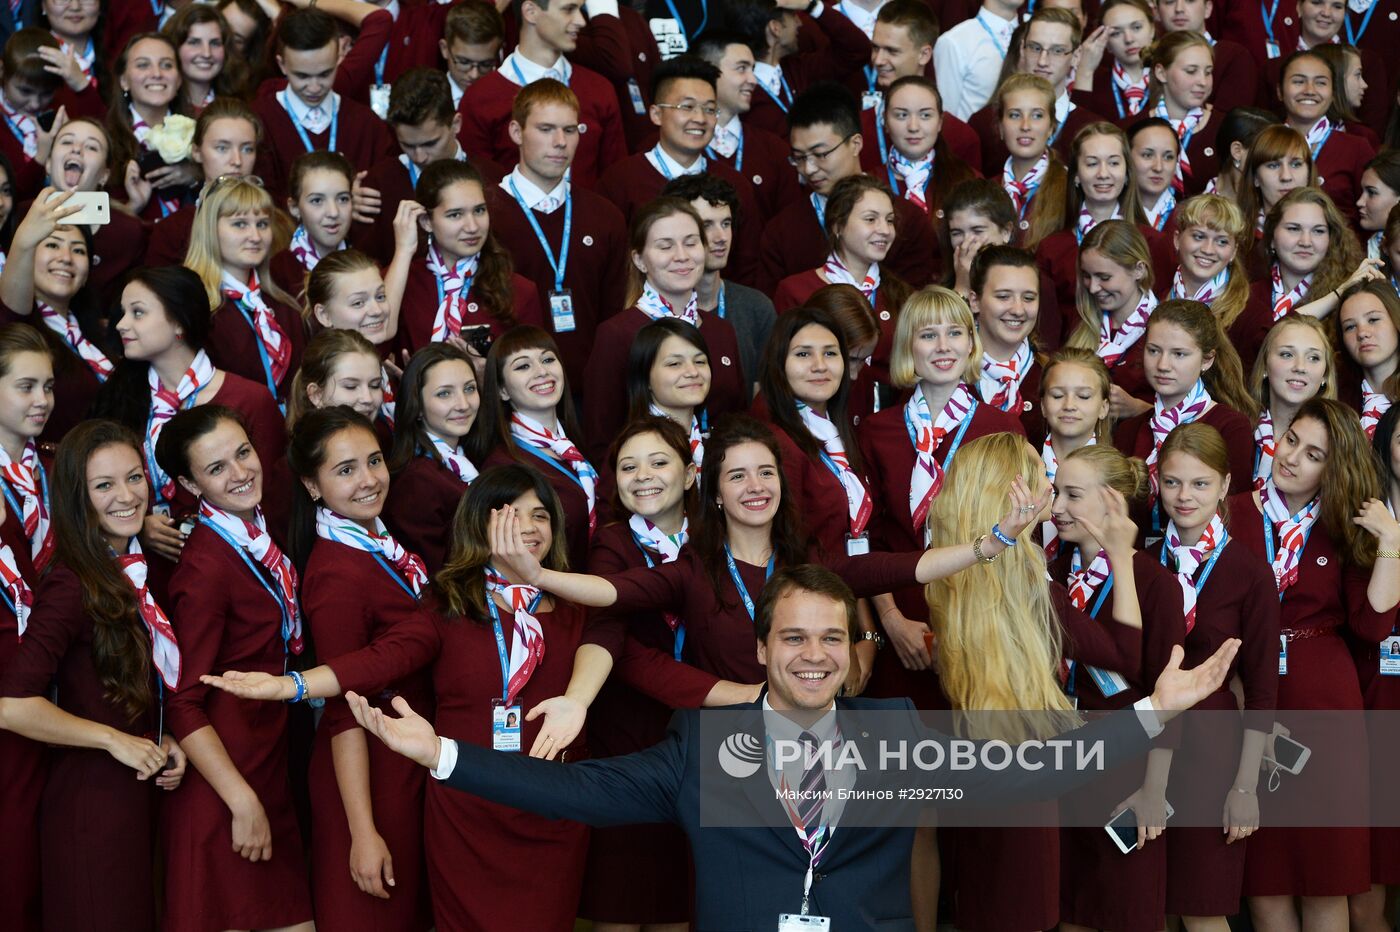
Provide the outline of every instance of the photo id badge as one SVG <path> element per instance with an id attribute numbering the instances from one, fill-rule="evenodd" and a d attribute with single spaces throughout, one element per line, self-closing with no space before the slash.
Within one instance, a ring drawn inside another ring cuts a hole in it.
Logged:
<path id="1" fill-rule="evenodd" d="M 868 534 L 862 534 L 858 536 L 853 536 L 848 533 L 845 538 L 846 548 L 846 552 L 848 556 L 864 555 L 870 553 L 870 545 Z"/>
<path id="2" fill-rule="evenodd" d="M 520 752 L 522 748 L 522 710 L 520 705 L 506 705 L 503 699 L 492 699 L 492 750 L 510 752 Z"/>
<path id="3" fill-rule="evenodd" d="M 551 290 L 549 294 L 549 301 L 553 328 L 555 333 L 564 333 L 574 331 L 576 326 L 571 290 L 567 289 Z"/>
<path id="4" fill-rule="evenodd" d="M 1266 49 L 1266 57 L 1270 59 L 1275 59 L 1280 57 L 1280 47 L 1277 41 L 1273 39 L 1266 39 L 1265 45 Z"/>
<path id="5" fill-rule="evenodd" d="M 390 99 L 391 85 L 385 84 L 373 85 L 370 90 L 370 103 L 372 111 L 382 120 L 387 120 Z"/>
<path id="6" fill-rule="evenodd" d="M 1394 634 L 1382 640 L 1379 645 L 1379 673 L 1388 676 L 1400 676 L 1400 634 Z"/>
<path id="7" fill-rule="evenodd" d="M 1278 658 L 1278 671 L 1279 675 L 1287 675 L 1287 634 L 1280 634 L 1279 638 L 1280 642 L 1280 650 Z"/>
<path id="8" fill-rule="evenodd" d="M 780 914 L 778 921 L 778 932 L 831 932 L 831 921 L 829 917 L 813 915 L 787 914 Z"/>
<path id="9" fill-rule="evenodd" d="M 627 83 L 630 100 L 636 114 L 641 115 L 647 114 L 648 110 L 647 106 L 643 98 L 639 84 L 635 78 L 629 78 Z"/>

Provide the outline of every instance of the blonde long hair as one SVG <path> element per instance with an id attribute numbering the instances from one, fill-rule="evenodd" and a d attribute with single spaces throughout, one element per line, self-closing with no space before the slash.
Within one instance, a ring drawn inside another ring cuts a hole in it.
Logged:
<path id="1" fill-rule="evenodd" d="M 980 564 L 929 584 L 925 590 L 933 629 L 937 636 L 940 682 L 954 708 L 963 712 L 1021 711 L 1030 715 L 985 717 L 969 727 L 972 732 L 996 732 L 980 736 L 1015 740 L 1052 735 L 1078 723 L 1058 678 L 1064 649 L 1061 625 L 1051 599 L 1043 550 L 1027 539 L 1022 546 L 1007 549 L 996 564 Z M 1039 455 L 1021 438 L 1007 432 L 981 437 L 964 445 L 948 470 L 943 487 L 931 510 L 930 523 L 935 545 L 974 539 L 1002 517 L 1006 506 L 1005 491 L 1018 475 L 1031 478 L 1033 486 L 1044 488 L 1044 468 Z"/>
<path id="2" fill-rule="evenodd" d="M 298 308 L 299 302 L 276 285 L 269 271 L 270 259 L 279 249 L 278 213 L 271 196 L 258 182 L 246 178 L 226 176 L 207 185 L 196 213 L 184 264 L 198 275 L 203 283 L 212 311 L 217 311 L 223 302 L 222 287 L 223 261 L 219 244 L 218 221 L 224 217 L 244 213 L 266 216 L 270 222 L 268 255 L 255 271 L 264 294 L 285 305 Z"/>

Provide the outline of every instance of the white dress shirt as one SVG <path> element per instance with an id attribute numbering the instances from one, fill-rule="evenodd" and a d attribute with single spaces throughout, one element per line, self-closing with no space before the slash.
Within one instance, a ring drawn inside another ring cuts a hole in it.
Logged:
<path id="1" fill-rule="evenodd" d="M 688 168 L 683 166 L 665 152 L 659 142 L 645 154 L 645 159 L 662 175 L 669 180 L 686 175 L 699 174 L 705 172 L 707 165 L 706 160 L 703 155 L 697 158 Z"/>
<path id="2" fill-rule="evenodd" d="M 517 165 L 500 183 L 500 188 L 514 199 L 514 193 L 511 188 L 511 182 L 529 210 L 536 210 L 549 214 L 560 208 L 569 194 L 569 181 L 567 175 L 558 182 L 554 188 L 547 192 L 543 191 L 523 175 Z"/>
<path id="3" fill-rule="evenodd" d="M 551 77 L 567 85 L 570 81 L 572 72 L 571 63 L 561 53 L 552 65 L 547 67 L 539 65 L 522 55 L 518 49 L 506 57 L 499 69 L 506 78 L 522 87 L 546 77 Z"/>
<path id="4" fill-rule="evenodd" d="M 288 87 L 283 92 L 276 95 L 276 99 L 288 113 L 293 122 L 298 124 L 310 134 L 319 134 L 327 131 L 332 121 L 332 114 L 338 113 L 340 106 L 340 95 L 334 91 L 318 106 L 310 107 Z"/>
<path id="5" fill-rule="evenodd" d="M 842 2 L 834 8 L 847 18 L 869 38 L 873 38 L 873 30 L 879 11 L 887 0 L 881 0 L 873 9 L 867 10 L 851 2 Z"/>
<path id="6" fill-rule="evenodd" d="M 973 19 L 965 20 L 943 34 L 934 46 L 934 59 L 938 88 L 943 100 L 945 111 L 965 120 L 987 103 L 995 89 L 999 73 L 1016 24 L 1015 20 L 1003 20 L 983 7 Z"/>
<path id="7" fill-rule="evenodd" d="M 732 157 L 742 143 L 743 137 L 743 129 L 740 117 L 736 114 L 725 124 L 716 126 L 711 144 L 711 148 L 722 157 L 726 159 Z"/>
<path id="8" fill-rule="evenodd" d="M 447 76 L 452 96 L 454 109 L 460 107 L 460 103 L 466 89 L 459 86 L 449 72 Z"/>

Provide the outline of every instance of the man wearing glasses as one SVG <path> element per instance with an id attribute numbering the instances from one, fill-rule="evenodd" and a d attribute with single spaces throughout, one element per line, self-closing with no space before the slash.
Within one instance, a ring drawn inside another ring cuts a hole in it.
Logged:
<path id="1" fill-rule="evenodd" d="M 450 6 L 438 46 L 441 56 L 445 60 L 454 109 L 459 107 L 465 90 L 481 77 L 493 71 L 499 66 L 504 38 L 504 24 L 499 12 L 491 4 L 470 3 Z"/>
<path id="2" fill-rule="evenodd" d="M 637 210 L 660 195 L 668 181 L 686 175 L 707 173 L 730 183 L 738 193 L 742 216 L 736 229 L 731 276 L 743 283 L 752 283 L 757 275 L 758 231 L 760 216 L 750 183 L 725 164 L 706 158 L 706 149 L 713 140 L 718 112 L 716 86 L 717 68 L 693 55 L 682 55 L 662 63 L 654 68 L 650 116 L 660 135 L 657 143 L 648 151 L 630 156 L 610 166 L 599 182 L 596 190 L 615 204 L 630 223 Z"/>
<path id="3" fill-rule="evenodd" d="M 849 89 L 824 82 L 797 96 L 789 112 L 790 161 L 806 187 L 806 195 L 785 208 L 765 226 L 761 242 L 762 271 L 761 286 L 769 292 L 785 277 L 821 266 L 831 249 L 824 215 L 827 196 L 839 180 L 861 173 L 860 154 L 865 143 L 860 130 L 860 107 Z M 929 218 L 911 202 L 896 198 L 896 236 L 885 265 L 915 289 L 929 283 L 941 264 L 938 245 Z"/>
<path id="4" fill-rule="evenodd" d="M 1069 163 L 1072 143 L 1079 130 L 1093 122 L 1103 121 L 1104 117 L 1071 101 L 1070 78 L 1078 58 L 1082 35 L 1078 19 L 1069 10 L 1043 7 L 1038 8 L 1028 21 L 1020 48 L 1011 50 L 1017 57 L 1016 72 L 1036 75 L 1048 81 L 1056 92 L 1055 117 L 1057 128 L 1050 144 L 1063 162 Z M 994 107 L 989 104 L 974 114 L 968 122 L 983 140 L 982 172 L 988 177 L 998 177 L 1009 154 L 999 136 L 999 119 Z"/>

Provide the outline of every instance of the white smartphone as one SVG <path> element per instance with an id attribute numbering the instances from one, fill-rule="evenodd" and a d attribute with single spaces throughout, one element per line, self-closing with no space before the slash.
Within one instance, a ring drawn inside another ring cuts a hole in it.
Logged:
<path id="1" fill-rule="evenodd" d="M 1112 819 L 1105 825 L 1105 829 L 1122 854 L 1128 854 L 1136 849 L 1137 841 L 1137 828 L 1136 813 L 1130 808 L 1124 810 Z M 1174 810 L 1170 803 L 1166 801 L 1166 816 L 1169 821 L 1174 814 Z"/>
<path id="2" fill-rule="evenodd" d="M 1273 740 L 1273 756 L 1266 755 L 1264 760 L 1275 764 L 1279 769 L 1294 775 L 1299 774 L 1310 757 L 1311 749 L 1292 739 L 1281 734 L 1275 734 Z"/>
<path id="3" fill-rule="evenodd" d="M 66 207 L 79 206 L 79 211 L 64 218 L 64 223 L 75 225 L 107 225 L 110 221 L 110 201 L 108 192 L 73 192 L 66 203 Z M 56 192 L 49 200 L 63 196 Z"/>

